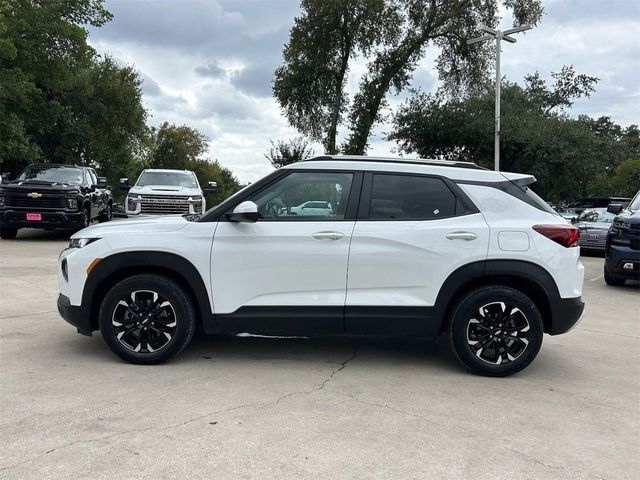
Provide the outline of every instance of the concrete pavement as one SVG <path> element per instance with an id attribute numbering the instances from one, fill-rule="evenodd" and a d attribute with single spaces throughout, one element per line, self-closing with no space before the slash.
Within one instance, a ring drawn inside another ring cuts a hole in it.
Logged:
<path id="1" fill-rule="evenodd" d="M 458 365 L 444 338 L 439 341 L 388 339 L 289 339 L 196 337 L 189 348 L 169 364 L 149 367 L 127 365 L 111 354 L 99 336 L 81 337 L 57 315 L 55 304 L 57 294 L 56 257 L 69 240 L 61 234 L 22 230 L 15 241 L 0 240 L 0 393 L 1 407 L 0 478 L 102 479 L 259 478 L 423 479 L 427 478 L 522 479 L 632 479 L 640 469 L 640 292 L 637 286 L 605 287 L 602 277 L 602 258 L 585 256 L 586 274 L 584 295 L 588 311 L 586 319 L 568 335 L 545 337 L 539 357 L 523 373 L 502 380 L 473 376 Z"/>

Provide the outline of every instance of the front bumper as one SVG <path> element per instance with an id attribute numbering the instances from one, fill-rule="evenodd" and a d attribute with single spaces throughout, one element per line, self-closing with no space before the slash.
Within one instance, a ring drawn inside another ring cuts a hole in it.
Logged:
<path id="1" fill-rule="evenodd" d="M 69 298 L 62 294 L 58 295 L 57 305 L 59 313 L 64 320 L 76 327 L 78 333 L 89 336 L 92 336 L 92 329 L 90 315 L 80 306 L 71 305 Z"/>
<path id="2" fill-rule="evenodd" d="M 556 299 L 551 302 L 551 328 L 547 333 L 554 335 L 562 334 L 567 332 L 573 328 L 582 318 L 585 309 L 585 305 L 580 296 L 573 298 L 560 298 Z"/>
<path id="3" fill-rule="evenodd" d="M 640 251 L 627 246 L 614 244 L 609 241 L 605 253 L 605 264 L 609 273 L 617 277 L 628 279 L 640 279 Z M 625 268 L 625 266 L 630 264 L 632 268 Z"/>
<path id="4" fill-rule="evenodd" d="M 59 211 L 47 212 L 43 211 L 7 209 L 0 211 L 0 228 L 34 228 L 52 230 L 68 230 L 82 227 L 82 212 L 63 212 Z M 42 221 L 30 221 L 26 220 L 26 213 L 40 213 Z"/>

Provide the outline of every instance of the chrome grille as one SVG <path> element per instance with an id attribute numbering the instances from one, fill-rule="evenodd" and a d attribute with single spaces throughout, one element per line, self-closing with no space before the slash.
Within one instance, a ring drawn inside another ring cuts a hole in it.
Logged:
<path id="1" fill-rule="evenodd" d="M 141 212 L 148 214 L 189 214 L 189 204 L 188 200 L 189 196 L 154 195 L 141 195 Z"/>
<path id="2" fill-rule="evenodd" d="M 58 193 L 51 193 L 32 191 L 24 191 L 20 192 L 5 192 L 5 207 L 24 208 L 37 210 L 44 209 L 58 209 L 66 207 L 66 197 L 62 192 Z M 30 193 L 40 193 L 42 196 L 38 198 L 33 198 L 26 196 Z"/>

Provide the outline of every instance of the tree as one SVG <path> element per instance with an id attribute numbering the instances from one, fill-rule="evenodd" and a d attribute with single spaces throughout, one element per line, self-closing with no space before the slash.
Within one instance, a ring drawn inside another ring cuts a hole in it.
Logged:
<path id="1" fill-rule="evenodd" d="M 268 152 L 264 155 L 271 163 L 274 168 L 278 168 L 310 158 L 314 155 L 313 150 L 309 148 L 309 142 L 302 137 L 298 137 L 290 141 L 279 140 L 275 142 L 271 140 L 271 147 Z"/>
<path id="2" fill-rule="evenodd" d="M 389 90 L 401 91 L 409 85 L 412 74 L 427 45 L 431 42 L 441 50 L 436 64 L 441 80 L 449 91 L 475 90 L 486 78 L 493 58 L 493 47 L 487 44 L 467 45 L 466 40 L 476 35 L 478 24 L 497 25 L 499 0 L 450 0 L 438 3 L 434 0 L 387 0 L 379 2 L 309 0 L 303 3 L 303 15 L 297 18 L 284 54 L 285 64 L 276 71 L 274 93 L 292 126 L 315 140 L 322 140 L 328 153 L 336 153 L 335 137 L 343 112 L 347 114 L 350 133 L 341 148 L 345 153 L 364 154 L 372 128 L 381 118 Z M 368 71 L 364 76 L 349 108 L 343 91 L 344 72 L 348 71 L 348 63 L 357 53 L 368 59 Z M 506 0 L 501 4 L 512 10 L 516 26 L 525 23 L 536 24 L 544 13 L 540 0 Z M 366 20 L 350 24 L 349 30 L 355 32 L 351 42 L 341 26 L 348 25 L 351 18 Z M 335 9 L 335 15 L 312 15 L 321 11 Z M 362 13 L 352 17 L 344 11 Z M 347 9 L 336 8 L 336 2 Z"/>
<path id="3" fill-rule="evenodd" d="M 385 5 L 385 0 L 302 0 L 301 5 L 302 14 L 296 19 L 283 53 L 285 64 L 276 70 L 273 86 L 274 94 L 291 125 L 312 139 L 323 143 L 328 154 L 337 154 L 336 138 L 338 125 L 346 108 L 345 82 L 350 60 L 359 52 L 367 54 L 373 45 L 383 40 L 389 41 L 396 29 L 392 24 L 398 20 L 394 10 Z"/>
<path id="4" fill-rule="evenodd" d="M 179 126 L 165 122 L 158 129 L 152 131 L 153 139 L 153 145 L 149 154 L 149 168 L 188 169 L 190 164 L 204 155 L 208 149 L 208 138 L 197 130 L 185 125 Z"/>
<path id="5" fill-rule="evenodd" d="M 536 74 L 526 77 L 524 87 L 508 82 L 503 89 L 503 128 L 501 134 L 501 170 L 531 173 L 538 179 L 537 189 L 542 195 L 554 200 L 570 200 L 589 193 L 590 186 L 602 173 L 608 178 L 620 163 L 630 158 L 640 158 L 639 135 L 637 126 L 621 127 L 606 117 L 592 119 L 586 116 L 571 119 L 566 112 L 576 97 L 589 95 L 593 91 L 597 78 L 576 74 L 570 66 L 553 75 L 554 83 L 550 86 Z M 416 93 L 400 109 L 393 119 L 394 128 L 388 139 L 397 141 L 402 152 L 414 152 L 423 157 L 468 160 L 490 167 L 493 160 L 494 97 L 492 84 L 484 84 L 484 92 L 451 99 L 442 92 L 431 95 Z"/>
<path id="6" fill-rule="evenodd" d="M 3 168 L 17 172 L 31 161 L 49 159 L 51 154 L 58 146 L 60 127 L 74 122 L 77 113 L 67 102 L 67 90 L 74 84 L 77 72 L 89 68 L 95 57 L 95 52 L 86 42 L 87 32 L 83 25 L 101 26 L 111 19 L 111 15 L 103 6 L 103 0 L 75 0 L 57 1 L 35 0 L 0 0 L 0 130 L 2 137 L 0 144 L 0 163 Z M 66 161 L 73 161 L 78 159 L 70 158 Z"/>

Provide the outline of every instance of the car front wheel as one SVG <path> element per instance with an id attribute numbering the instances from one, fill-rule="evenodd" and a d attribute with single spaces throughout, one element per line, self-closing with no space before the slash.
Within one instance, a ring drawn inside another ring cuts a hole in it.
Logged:
<path id="1" fill-rule="evenodd" d="M 181 286 L 168 278 L 159 275 L 141 274 L 124 279 L 113 287 L 104 298 L 99 313 L 99 325 L 103 338 L 112 351 L 121 358 L 131 363 L 142 364 L 156 364 L 164 362 L 178 354 L 188 345 L 195 331 L 196 316 L 191 299 Z"/>
<path id="2" fill-rule="evenodd" d="M 15 239 L 17 235 L 17 231 L 19 231 L 15 228 L 3 228 L 1 229 L 0 230 L 0 238 L 5 239 Z"/>
<path id="3" fill-rule="evenodd" d="M 477 289 L 467 294 L 455 307 L 450 326 L 450 333 L 453 350 L 461 363 L 473 372 L 481 375 L 499 377 L 511 375 L 527 367 L 536 356 L 542 344 L 543 332 L 543 322 L 538 308 L 528 297 L 519 291 L 508 287 L 495 285 Z"/>

